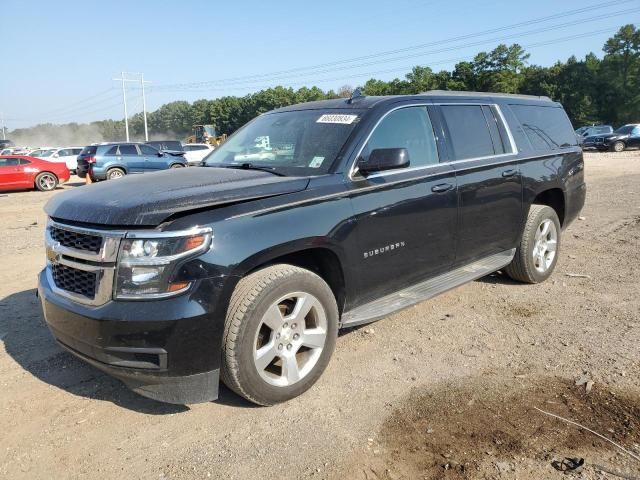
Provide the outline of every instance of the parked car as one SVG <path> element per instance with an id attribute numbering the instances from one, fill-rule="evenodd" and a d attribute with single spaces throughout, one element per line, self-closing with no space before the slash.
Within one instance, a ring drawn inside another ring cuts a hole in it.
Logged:
<path id="1" fill-rule="evenodd" d="M 185 156 L 185 151 L 181 142 L 174 140 L 157 140 L 155 141 L 149 141 L 145 143 L 163 152 L 176 156 Z"/>
<path id="2" fill-rule="evenodd" d="M 602 135 L 612 133 L 614 130 L 612 126 L 608 125 L 596 125 L 592 126 L 585 126 L 581 127 L 576 130 L 576 134 L 577 134 L 584 138 L 589 137 L 587 136 Z"/>
<path id="3" fill-rule="evenodd" d="M 29 152 L 29 156 L 32 156 L 38 158 L 45 158 L 50 155 L 51 155 L 54 150 L 55 152 L 55 148 L 51 147 L 42 147 L 35 149 L 31 150 L 27 149 Z"/>
<path id="4" fill-rule="evenodd" d="M 584 162 L 573 127 L 561 105 L 546 98 L 500 94 L 433 92 L 416 96 L 356 97 L 293 105 L 260 115 L 235 133 L 206 159 L 206 167 L 132 178 L 58 194 L 45 205 L 47 266 L 40 274 L 38 289 L 48 327 L 60 344 L 74 354 L 123 381 L 139 394 L 170 403 L 193 403 L 216 399 L 220 378 L 231 389 L 256 404 L 271 405 L 300 395 L 314 384 L 330 361 L 339 329 L 369 323 L 499 269 L 515 280 L 534 284 L 548 279 L 558 262 L 562 232 L 578 215 L 585 201 Z M 254 164 L 237 158 L 258 147 L 270 154 Z"/>
<path id="5" fill-rule="evenodd" d="M 77 170 L 77 158 L 82 150 L 82 147 L 67 147 L 63 148 L 55 148 L 43 150 L 36 150 L 29 155 L 49 161 L 59 163 L 65 163 L 70 172 L 75 173 Z"/>
<path id="6" fill-rule="evenodd" d="M 42 191 L 48 191 L 53 190 L 61 183 L 67 182 L 70 177 L 70 173 L 65 164 L 48 162 L 34 157 L 15 155 L 9 155 L 7 156 L 0 156 L 0 190 L 13 190 L 30 189 L 35 188 Z"/>
<path id="7" fill-rule="evenodd" d="M 200 165 L 203 159 L 208 155 L 216 148 L 211 145 L 207 144 L 187 144 L 183 146 L 185 153 L 185 157 L 189 165 L 193 166 L 196 165 Z"/>
<path id="8" fill-rule="evenodd" d="M 120 178 L 128 174 L 136 174 L 157 171 L 164 169 L 186 167 L 186 160 L 182 157 L 177 157 L 158 150 L 148 145 L 140 143 L 105 143 L 85 147 L 80 153 L 77 160 L 78 170 L 78 175 L 83 178 L 89 174 L 93 180 L 108 180 Z"/>
<path id="9" fill-rule="evenodd" d="M 609 134 L 589 136 L 583 141 L 582 148 L 586 150 L 610 151 L 621 152 L 629 147 L 640 147 L 640 124 L 628 124 L 619 128 L 614 132 Z"/>
<path id="10" fill-rule="evenodd" d="M 15 147 L 14 142 L 8 139 L 0 139 L 0 150 L 11 147 Z"/>

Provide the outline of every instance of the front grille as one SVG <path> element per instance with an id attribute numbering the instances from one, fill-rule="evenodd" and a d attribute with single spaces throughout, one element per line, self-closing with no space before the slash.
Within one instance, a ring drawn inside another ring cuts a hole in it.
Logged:
<path id="1" fill-rule="evenodd" d="M 52 270 L 53 280 L 58 288 L 84 296 L 90 299 L 95 298 L 96 288 L 96 273 L 77 269 L 61 264 L 55 264 L 51 266 Z"/>
<path id="2" fill-rule="evenodd" d="M 102 237 L 58 228 L 54 226 L 51 226 L 50 233 L 52 239 L 58 242 L 64 247 L 96 253 L 99 253 L 102 246 L 103 241 Z"/>

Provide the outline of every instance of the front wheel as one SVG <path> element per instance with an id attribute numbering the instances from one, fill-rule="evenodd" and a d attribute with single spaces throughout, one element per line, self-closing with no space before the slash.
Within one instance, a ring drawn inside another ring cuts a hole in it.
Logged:
<path id="1" fill-rule="evenodd" d="M 52 173 L 48 172 L 42 172 L 36 176 L 35 181 L 35 185 L 38 190 L 43 191 L 52 191 L 57 187 L 58 183 L 58 179 L 56 175 Z"/>
<path id="2" fill-rule="evenodd" d="M 183 168 L 184 166 L 185 165 L 181 164 L 177 163 L 179 164 L 174 164 L 169 167 L 173 169 L 178 168 Z"/>
<path id="3" fill-rule="evenodd" d="M 334 295 L 324 280 L 310 271 L 290 265 L 278 264 L 255 272 L 240 280 L 231 298 L 226 318 L 223 345 L 222 380 L 232 390 L 254 403 L 266 406 L 286 401 L 303 393 L 315 383 L 326 367 L 334 350 L 338 329 L 338 309 Z"/>
<path id="4" fill-rule="evenodd" d="M 531 205 L 522 236 L 521 242 L 517 249 L 512 263 L 505 268 L 505 272 L 513 279 L 527 283 L 539 283 L 547 279 L 552 273 L 557 262 L 560 242 L 560 235 L 561 231 L 559 219 L 554 209 L 544 205 Z"/>
<path id="5" fill-rule="evenodd" d="M 620 141 L 618 141 L 613 144 L 613 151 L 618 152 L 618 153 L 623 151 L 625 150 L 625 146 L 624 142 Z"/>

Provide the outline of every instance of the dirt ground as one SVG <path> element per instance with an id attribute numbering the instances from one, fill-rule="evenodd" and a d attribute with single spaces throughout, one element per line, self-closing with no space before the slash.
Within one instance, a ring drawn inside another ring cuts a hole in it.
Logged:
<path id="1" fill-rule="evenodd" d="M 584 468 L 569 478 L 640 478 L 640 428 L 640 151 L 617 154 L 591 154 L 585 157 L 589 196 L 581 217 L 564 232 L 557 270 L 548 282 L 534 286 L 516 284 L 500 274 L 491 275 L 368 326 L 341 334 L 332 362 L 316 386 L 292 402 L 269 408 L 255 408 L 224 388 L 218 402 L 185 407 L 162 404 L 137 396 L 119 383 L 60 350 L 45 327 L 35 292 L 36 275 L 44 262 L 42 205 L 55 193 L 23 192 L 0 195 L 0 479 L 72 478 L 283 479 L 312 478 L 345 479 L 451 479 L 470 478 L 541 479 L 566 478 L 553 467 L 566 458 L 585 458 Z M 545 414 L 535 408 L 578 422 L 623 446 L 628 453 L 586 431 Z M 72 183 L 64 188 L 84 188 Z"/>

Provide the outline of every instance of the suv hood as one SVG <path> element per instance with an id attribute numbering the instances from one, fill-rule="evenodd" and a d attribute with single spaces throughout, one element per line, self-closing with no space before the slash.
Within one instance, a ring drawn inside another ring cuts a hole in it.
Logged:
<path id="1" fill-rule="evenodd" d="M 296 192 L 306 189 L 309 178 L 275 176 L 267 172 L 208 167 L 196 168 L 171 169 L 150 174 L 128 176 L 124 178 L 76 188 L 56 195 L 45 206 L 46 213 L 51 217 L 61 220 L 115 226 L 157 226 L 170 216 L 176 213 L 240 201 L 256 199 Z"/>

